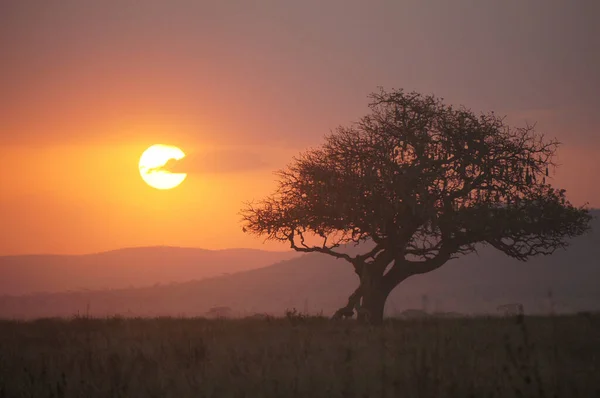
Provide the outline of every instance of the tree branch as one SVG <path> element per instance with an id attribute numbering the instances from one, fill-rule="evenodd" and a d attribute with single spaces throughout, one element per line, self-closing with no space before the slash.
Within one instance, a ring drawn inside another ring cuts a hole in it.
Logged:
<path id="1" fill-rule="evenodd" d="M 457 248 L 455 245 L 447 244 L 443 244 L 435 257 L 421 261 L 415 261 L 407 260 L 403 254 L 396 257 L 393 265 L 390 269 L 383 277 L 383 282 L 384 288 L 390 291 L 401 282 L 409 277 L 414 275 L 427 273 L 439 268 L 452 258 Z"/>
<path id="2" fill-rule="evenodd" d="M 354 314 L 354 310 L 358 308 L 362 297 L 361 285 L 359 285 L 355 290 L 349 297 L 346 306 L 343 307 L 337 310 L 332 317 L 332 319 L 341 319 L 347 317 L 352 317 Z"/>

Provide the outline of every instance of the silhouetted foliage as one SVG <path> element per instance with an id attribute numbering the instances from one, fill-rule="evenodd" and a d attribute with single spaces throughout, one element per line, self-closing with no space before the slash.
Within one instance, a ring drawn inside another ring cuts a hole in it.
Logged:
<path id="1" fill-rule="evenodd" d="M 568 245 L 568 238 L 580 235 L 587 230 L 590 216 L 585 208 L 575 207 L 566 199 L 565 190 L 554 188 L 550 183 L 550 169 L 555 167 L 553 160 L 559 142 L 547 140 L 531 126 L 516 128 L 507 126 L 502 118 L 492 113 L 477 115 L 468 109 L 444 104 L 441 98 L 396 90 L 389 93 L 382 89 L 371 95 L 370 113 L 349 127 L 341 127 L 327 136 L 322 147 L 305 151 L 278 173 L 279 183 L 275 193 L 257 203 L 249 203 L 242 211 L 244 230 L 270 240 L 287 241 L 296 251 L 325 253 L 349 261 L 360 279 L 359 286 L 336 316 L 349 316 L 357 309 L 359 318 L 380 323 L 387 296 L 398 284 L 412 275 L 431 272 L 455 257 L 476 251 L 476 244 L 489 244 L 509 256 L 523 261 L 534 255 L 547 255 Z M 342 250 L 343 244 L 373 242 L 362 254 L 352 255 Z"/>

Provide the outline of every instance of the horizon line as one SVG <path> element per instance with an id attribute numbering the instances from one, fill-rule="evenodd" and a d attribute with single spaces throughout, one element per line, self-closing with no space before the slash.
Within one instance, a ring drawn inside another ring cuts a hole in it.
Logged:
<path id="1" fill-rule="evenodd" d="M 0 254 L 0 257 L 15 257 L 38 256 L 68 256 L 72 257 L 97 255 L 115 252 L 130 250 L 155 249 L 162 248 L 169 249 L 198 250 L 210 252 L 245 250 L 246 251 L 254 251 L 272 253 L 279 253 L 296 252 L 292 249 L 284 250 L 272 250 L 241 247 L 236 247 L 217 249 L 210 249 L 199 247 L 168 245 L 149 245 L 147 246 L 129 246 L 92 252 L 75 254 L 71 253 L 72 254 L 47 253 L 32 253 L 10 254 Z"/>

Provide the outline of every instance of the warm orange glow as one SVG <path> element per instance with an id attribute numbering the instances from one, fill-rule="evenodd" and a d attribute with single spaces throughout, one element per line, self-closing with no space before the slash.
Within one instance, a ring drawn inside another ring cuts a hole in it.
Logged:
<path id="1" fill-rule="evenodd" d="M 269 194 L 276 188 L 271 169 L 283 167 L 298 150 L 287 148 L 264 149 L 264 157 L 272 166 L 267 169 L 221 173 L 201 173 L 190 169 L 184 182 L 174 190 L 158 191 L 149 187 L 140 176 L 139 168 L 132 167 L 132 161 L 137 165 L 139 157 L 154 142 L 130 140 L 132 142 L 109 142 L 104 144 L 36 146 L 0 146 L 0 159 L 11 165 L 27 164 L 27 167 L 0 167 L 0 180 L 4 186 L 0 190 L 0 212 L 4 229 L 0 227 L 0 251 L 1 255 L 37 253 L 68 254 L 84 254 L 126 247 L 163 245 L 221 249 L 240 247 L 274 250 L 285 250 L 289 246 L 274 242 L 266 243 L 242 232 L 238 214 L 243 203 Z M 205 142 L 178 139 L 189 158 L 209 147 Z M 151 129 L 147 129 L 155 142 L 167 142 L 173 137 L 161 137 Z M 178 131 L 174 126 L 161 126 L 162 131 Z"/>
<path id="2" fill-rule="evenodd" d="M 180 149 L 174 146 L 159 144 L 149 147 L 140 157 L 139 166 L 140 174 L 143 180 L 149 185 L 155 188 L 165 190 L 174 188 L 181 184 L 186 179 L 187 173 L 171 173 L 171 171 L 159 169 L 164 166 L 171 159 L 179 160 L 185 157 L 185 153 Z"/>
<path id="3" fill-rule="evenodd" d="M 265 242 L 242 232 L 239 213 L 244 204 L 266 197 L 277 188 L 274 171 L 284 167 L 302 151 L 323 144 L 323 136 L 338 126 L 348 126 L 369 112 L 367 95 L 379 85 L 444 96 L 449 104 L 507 115 L 507 125 L 518 127 L 535 122 L 537 131 L 564 143 L 557 154 L 558 171 L 550 170 L 550 183 L 565 189 L 573 204 L 600 208 L 600 138 L 596 67 L 598 57 L 569 43 L 583 43 L 600 25 L 570 15 L 562 24 L 548 24 L 549 19 L 530 20 L 535 26 L 505 35 L 503 23 L 492 26 L 480 35 L 471 13 L 452 8 L 458 22 L 450 24 L 444 13 L 429 12 L 439 6 L 391 2 L 385 7 L 374 7 L 367 1 L 348 8 L 347 19 L 336 19 L 337 7 L 323 7 L 312 13 L 299 2 L 280 2 L 282 7 L 265 7 L 232 8 L 229 2 L 214 2 L 214 6 L 204 7 L 198 2 L 145 1 L 126 11 L 120 2 L 0 2 L 0 38 L 9 37 L 11 46 L 3 46 L 0 101 L 0 254 L 81 254 L 133 246 L 169 245 L 219 249 L 238 247 L 281 250 L 290 248 L 286 242 Z M 177 167 L 146 174 L 136 166 L 143 152 L 156 143 L 175 145 L 186 152 Z M 504 16 L 518 24 L 524 19 L 521 7 L 500 7 Z M 544 28 L 558 38 L 556 50 L 533 54 L 532 49 L 546 49 Z M 546 17 L 563 21 L 562 10 L 548 8 Z M 167 182 L 181 180 L 175 189 L 157 191 Z M 422 28 L 432 15 L 445 17 L 431 24 L 425 33 Z M 388 23 L 394 15 L 403 15 L 403 23 Z M 383 21 L 371 29 L 368 21 Z M 386 51 L 401 44 L 403 51 Z M 412 38 L 399 44 L 397 37 Z M 590 22 L 589 30 L 580 24 Z"/>

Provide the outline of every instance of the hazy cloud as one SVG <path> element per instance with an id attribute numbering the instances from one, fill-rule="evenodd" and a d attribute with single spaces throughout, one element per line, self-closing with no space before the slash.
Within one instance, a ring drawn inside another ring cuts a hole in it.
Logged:
<path id="1" fill-rule="evenodd" d="M 219 150 L 203 153 L 195 153 L 189 154 L 181 160 L 171 159 L 159 170 L 166 170 L 175 173 L 229 173 L 250 171 L 269 167 L 269 164 L 258 154 L 254 152 L 241 150 Z"/>

